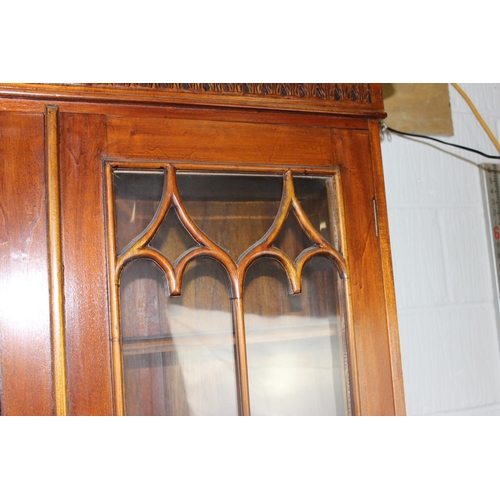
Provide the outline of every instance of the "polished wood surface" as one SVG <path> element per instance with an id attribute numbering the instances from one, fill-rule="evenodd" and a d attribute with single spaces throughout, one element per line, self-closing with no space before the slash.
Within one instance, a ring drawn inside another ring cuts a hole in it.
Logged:
<path id="1" fill-rule="evenodd" d="M 110 363 L 110 324 L 107 286 L 104 197 L 101 155 L 105 155 L 105 142 L 106 134 L 105 117 L 100 115 L 64 113 L 59 107 L 60 124 L 62 230 L 67 356 L 69 411 L 71 415 L 108 415 L 113 413 L 111 368 Z"/>
<path id="2" fill-rule="evenodd" d="M 406 413 L 403 383 L 403 377 L 400 352 L 400 345 L 398 329 L 397 314 L 390 246 L 389 223 L 387 209 L 380 144 L 379 125 L 374 121 L 369 124 L 373 171 L 376 194 L 378 219 L 378 226 L 380 234 L 380 248 L 384 286 L 385 302 L 386 300 L 387 330 L 391 360 L 391 369 L 396 415 L 405 415 Z"/>
<path id="3" fill-rule="evenodd" d="M 51 415 L 54 411 L 50 325 L 49 290 L 46 193 L 44 159 L 44 114 L 0 112 L 0 250 L 1 298 L 0 302 L 1 402 L 2 415 Z"/>
<path id="4" fill-rule="evenodd" d="M 197 162 L 245 162 L 249 163 L 294 165 L 301 164 L 301 158 L 307 157 L 313 165 L 330 166 L 335 164 L 331 142 L 331 129 L 324 127 L 309 128 L 288 125 L 243 123 L 230 121 L 192 120 L 173 118 L 140 118 L 110 117 L 108 123 L 108 151 L 111 158 L 144 159 L 173 159 Z M 186 147 L 189 140 L 197 141 L 192 143 L 192 147 Z"/>
<path id="5" fill-rule="evenodd" d="M 387 334 L 386 309 L 380 249 L 380 238 L 377 234 L 373 204 L 375 193 L 371 168 L 370 136 L 368 130 L 343 134 L 344 154 L 341 179 L 345 211 L 345 228 L 347 244 L 346 257 L 348 263 L 353 322 L 350 332 L 350 345 L 357 360 L 350 363 L 356 366 L 356 375 L 359 410 L 361 414 L 390 415 L 396 410 L 392 384 L 391 359 Z M 370 172 L 369 176 L 359 175 L 363 168 Z M 355 306 L 362 303 L 362 307 Z"/>
<path id="6" fill-rule="evenodd" d="M 279 175 L 332 173 L 340 199 L 334 215 L 338 222 L 337 246 L 333 245 L 333 254 L 345 283 L 347 340 L 353 413 L 361 415 L 404 414 L 404 402 L 387 221 L 376 119 L 384 113 L 375 100 L 358 104 L 345 100 L 341 110 L 333 101 L 326 107 L 285 99 L 266 108 L 265 104 L 271 97 L 178 91 L 167 93 L 160 89 L 66 86 L 2 85 L 0 89 L 1 185 L 2 223 L 7 244 L 1 247 L 1 274 L 25 289 L 40 291 L 27 307 L 37 320 L 29 324 L 26 316 L 17 318 L 2 312 L 2 413 L 7 414 L 56 414 L 56 380 L 52 358 L 49 298 L 47 216 L 44 113 L 46 105 L 58 105 L 61 197 L 61 227 L 68 408 L 70 415 L 96 415 L 119 414 L 123 377 L 111 367 L 119 365 L 122 356 L 121 341 L 116 334 L 118 311 L 109 279 L 118 286 L 119 277 L 111 265 L 113 224 L 105 197 L 105 165 L 116 167 L 133 163 L 145 168 L 171 164 L 177 169 L 222 170 L 229 172 L 274 172 Z M 300 290 L 300 271 L 295 283 L 289 261 L 280 258 L 292 277 L 291 289 Z M 234 277 L 238 275 L 236 261 L 229 254 L 224 262 Z M 299 223 L 320 250 L 321 245 L 299 214 Z M 268 238 L 261 241 L 258 251 L 275 253 Z M 205 240 L 203 249 L 221 258 L 222 253 Z M 241 299 L 241 288 L 233 284 L 233 298 Z M 378 95 L 381 86 L 371 84 L 372 95 Z M 293 206 L 293 196 L 285 194 L 284 201 Z M 240 372 L 245 373 L 245 360 L 239 360 Z M 13 259 L 20 252 L 28 258 Z M 378 225 L 373 211 L 376 200 Z M 181 222 L 189 227 L 187 216 Z M 240 333 L 240 346 L 246 343 Z"/>

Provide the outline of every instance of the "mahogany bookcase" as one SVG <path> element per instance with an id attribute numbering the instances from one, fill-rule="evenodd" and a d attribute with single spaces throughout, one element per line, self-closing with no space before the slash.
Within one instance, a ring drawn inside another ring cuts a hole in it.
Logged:
<path id="1" fill-rule="evenodd" d="M 1 407 L 1 415 L 403 415 L 405 411 L 387 216 L 379 138 L 379 120 L 385 116 L 380 84 L 4 84 L 0 85 L 0 137 Z"/>

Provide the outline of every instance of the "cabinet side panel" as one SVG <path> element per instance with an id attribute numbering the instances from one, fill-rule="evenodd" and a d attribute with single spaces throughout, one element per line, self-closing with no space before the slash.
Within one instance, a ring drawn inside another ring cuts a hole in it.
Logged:
<path id="1" fill-rule="evenodd" d="M 106 134 L 106 117 L 96 115 L 60 113 L 60 131 L 63 250 L 67 354 L 69 410 L 70 415 L 103 415 L 112 414 L 112 399 L 110 359 L 110 345 L 106 268 L 105 227 L 103 205 L 103 186 L 101 156 L 105 152 Z"/>
<path id="2" fill-rule="evenodd" d="M 2 383 L 2 415 L 53 415 L 48 268 L 46 195 L 44 157 L 44 114 L 30 114 L 6 112 L 0 114 L 0 271 L 1 275 L 0 296 L 1 379 Z"/>
<path id="3" fill-rule="evenodd" d="M 391 356 L 392 376 L 396 415 L 406 415 L 400 348 L 396 303 L 390 244 L 389 228 L 384 181 L 380 147 L 379 122 L 370 122 L 370 131 L 373 167 L 377 204 L 378 222 L 380 237 L 380 245 L 386 302 L 387 325 Z"/>
<path id="4" fill-rule="evenodd" d="M 395 413 L 391 366 L 391 356 L 387 331 L 384 280 L 380 251 L 380 240 L 377 234 L 373 200 L 375 196 L 369 133 L 361 132 L 343 132 L 343 153 L 341 179 L 345 208 L 348 270 L 352 308 L 353 330 L 351 334 L 355 347 L 360 409 L 357 411 L 363 415 L 391 415 Z"/>

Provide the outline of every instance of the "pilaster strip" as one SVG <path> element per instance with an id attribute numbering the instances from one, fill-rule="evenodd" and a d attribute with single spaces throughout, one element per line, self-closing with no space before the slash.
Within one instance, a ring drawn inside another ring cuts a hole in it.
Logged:
<path id="1" fill-rule="evenodd" d="M 56 415 L 65 417 L 68 413 L 65 330 L 63 276 L 61 225 L 61 202 L 60 179 L 59 142 L 59 123 L 57 106 L 47 105 L 45 116 L 45 147 L 47 178 L 48 247 L 49 265 L 50 315 L 52 350 L 52 358 L 54 382 L 54 395 Z"/>

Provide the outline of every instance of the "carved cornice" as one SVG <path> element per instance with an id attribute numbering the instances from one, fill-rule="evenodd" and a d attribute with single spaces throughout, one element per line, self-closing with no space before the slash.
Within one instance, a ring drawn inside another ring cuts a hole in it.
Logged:
<path id="1" fill-rule="evenodd" d="M 0 84 L 0 96 L 23 98 L 73 100 L 79 101 L 126 102 L 172 105 L 170 104 L 234 107 L 244 108 L 288 110 L 381 118 L 385 116 L 382 97 L 382 89 L 380 84 L 361 83 L 79 83 L 75 84 Z"/>
<path id="2" fill-rule="evenodd" d="M 151 89 L 189 93 L 212 94 L 212 95 L 223 94 L 246 96 L 257 96 L 262 97 L 271 96 L 283 98 L 333 101 L 337 102 L 344 101 L 372 104 L 371 84 L 363 83 L 344 84 L 340 83 L 90 83 L 84 85 L 88 87 L 145 89 Z"/>

